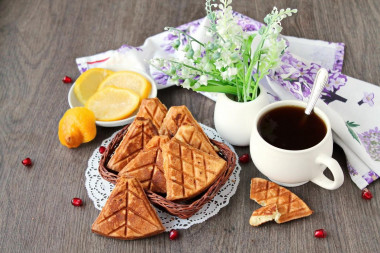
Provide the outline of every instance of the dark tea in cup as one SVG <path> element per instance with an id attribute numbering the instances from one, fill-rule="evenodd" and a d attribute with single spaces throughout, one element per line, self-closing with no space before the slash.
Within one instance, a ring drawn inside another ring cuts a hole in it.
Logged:
<path id="1" fill-rule="evenodd" d="M 250 140 L 250 148 L 251 158 L 257 169 L 272 181 L 287 187 L 295 187 L 306 183 L 310 181 L 326 189 L 334 190 L 340 187 L 344 181 L 344 177 L 343 172 L 338 162 L 332 158 L 333 148 L 333 142 L 331 124 L 327 115 L 319 107 L 314 107 L 313 112 L 310 116 L 306 116 L 304 112 L 306 105 L 304 101 L 290 100 L 284 100 L 275 102 L 266 106 L 259 111 L 255 117 Z M 334 181 L 324 175 L 325 169 L 329 169 L 333 175 Z"/>
<path id="2" fill-rule="evenodd" d="M 304 113 L 305 108 L 302 107 L 289 105 L 287 106 L 278 107 L 267 112 L 259 119 L 257 128 L 260 135 L 266 142 L 278 148 L 289 150 L 301 150 L 310 148 L 321 142 L 326 135 L 327 131 L 327 127 L 321 118 L 313 112 L 309 116 Z"/>

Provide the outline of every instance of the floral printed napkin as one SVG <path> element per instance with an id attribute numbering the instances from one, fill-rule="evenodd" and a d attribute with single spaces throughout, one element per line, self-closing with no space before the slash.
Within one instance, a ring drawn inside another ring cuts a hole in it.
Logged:
<path id="1" fill-rule="evenodd" d="M 328 83 L 322 94 L 321 99 L 317 104 L 329 117 L 334 133 L 334 141 L 342 147 L 346 154 L 348 171 L 352 179 L 361 190 L 378 178 L 380 174 L 380 99 L 380 87 L 349 77 L 341 73 L 344 54 L 344 44 L 290 37 L 285 37 L 289 46 L 287 52 L 283 55 L 280 67 L 275 72 L 271 73 L 263 83 L 273 101 L 277 100 L 294 99 L 306 101 L 310 93 L 316 73 L 321 66 L 328 69 L 330 74 Z M 150 74 L 155 80 L 159 89 L 169 87 L 168 76 L 150 67 L 147 61 L 155 57 L 167 58 L 176 57 L 181 57 L 181 52 L 176 51 L 171 45 L 172 41 L 178 39 L 167 31 L 146 39 L 144 44 L 140 47 L 135 47 L 124 45 L 117 50 L 112 50 L 95 55 L 76 59 L 77 65 L 81 73 L 90 68 L 99 67 L 114 70 L 134 69 L 143 71 Z M 202 41 L 205 37 L 207 22 L 207 17 L 177 27 Z M 255 32 L 261 27 L 261 23 L 235 12 L 236 19 L 246 32 Z M 216 96 L 212 93 L 202 93 L 215 100 Z"/>

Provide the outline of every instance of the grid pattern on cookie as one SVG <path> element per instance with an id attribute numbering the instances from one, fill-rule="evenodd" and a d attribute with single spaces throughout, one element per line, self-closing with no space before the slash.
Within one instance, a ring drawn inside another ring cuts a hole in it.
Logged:
<path id="1" fill-rule="evenodd" d="M 192 146 L 203 151 L 213 155 L 217 155 L 211 144 L 197 128 L 191 125 L 184 125 L 179 128 L 177 134 L 176 132 L 175 138 Z"/>
<path id="2" fill-rule="evenodd" d="M 261 205 L 266 206 L 272 204 L 277 204 L 278 211 L 281 213 L 281 220 L 285 220 L 289 217 L 296 215 L 300 215 L 304 214 L 311 212 L 307 205 L 298 197 L 283 187 L 279 186 L 276 184 L 263 179 L 262 180 L 258 180 L 252 179 L 251 199 L 253 199 Z"/>
<path id="3" fill-rule="evenodd" d="M 161 148 L 163 145 L 163 144 L 167 143 L 170 139 L 166 136 L 153 136 L 151 140 L 148 142 L 144 148 L 147 149 L 157 148 Z"/>
<path id="4" fill-rule="evenodd" d="M 132 237 L 140 237 L 153 232 L 156 230 L 161 230 L 162 226 L 155 213 L 138 183 L 135 179 L 122 179 L 116 186 L 100 215 L 96 222 L 96 227 L 105 229 L 101 233 L 109 236 L 129 238 Z"/>
<path id="5" fill-rule="evenodd" d="M 137 179 L 142 185 L 145 190 L 150 190 L 154 192 L 166 193 L 166 182 L 163 169 L 163 166 L 161 146 L 170 140 L 167 136 L 153 136 L 151 140 L 145 145 L 144 149 L 139 152 L 135 158 L 131 161 L 120 171 L 118 175 L 121 176 L 133 177 Z"/>
<path id="6" fill-rule="evenodd" d="M 200 128 L 198 124 L 192 116 L 190 112 L 186 107 L 182 106 L 177 106 L 179 107 L 171 107 L 168 113 L 165 118 L 160 130 L 160 134 L 174 136 L 181 125 L 186 124 L 197 126 Z"/>
<path id="7" fill-rule="evenodd" d="M 117 148 L 108 165 L 112 169 L 121 171 L 120 170 L 134 158 L 136 157 L 138 153 L 142 150 L 147 143 L 157 132 L 150 120 L 138 120 L 136 119 L 123 139 L 119 147 Z"/>
<path id="8" fill-rule="evenodd" d="M 163 171 L 159 169 L 156 165 L 157 160 L 157 156 L 159 149 L 158 147 L 145 151 L 141 151 L 136 157 L 137 160 L 142 160 L 144 163 L 136 165 L 132 160 L 127 166 L 125 172 L 121 171 L 120 175 L 132 176 L 139 180 L 142 185 L 146 189 L 152 190 L 153 187 L 152 182 L 153 175 L 158 172 L 155 170 L 158 170 L 163 173 Z M 142 173 L 142 178 L 140 174 L 140 173 Z"/>
<path id="9" fill-rule="evenodd" d="M 159 130 L 165 117 L 167 112 L 167 109 L 158 101 L 154 99 L 146 99 L 144 100 L 143 100 L 139 111 L 138 112 L 136 117 L 143 117 L 152 120 L 153 123 Z"/>
<path id="10" fill-rule="evenodd" d="M 190 147 L 189 145 L 172 140 L 169 144 L 171 145 L 165 147 L 165 151 L 167 158 L 165 161 L 167 163 L 165 169 L 165 174 L 167 182 L 167 186 L 168 196 L 174 196 L 177 198 L 186 198 L 195 195 L 204 189 L 217 178 L 217 177 L 223 169 L 225 164 L 224 160 L 210 155 L 197 149 Z"/>
<path id="11" fill-rule="evenodd" d="M 174 135 L 180 126 L 185 123 L 190 124 L 194 123 L 194 121 L 186 115 L 180 114 L 180 117 L 171 117 L 171 118 L 170 122 L 168 122 L 168 127 L 167 131 L 172 135 Z"/>
<path id="12" fill-rule="evenodd" d="M 275 215 L 278 210 L 277 209 L 277 205 L 275 204 L 271 204 L 264 206 L 254 211 L 251 216 L 271 216 Z M 276 217 L 272 217 L 273 220 Z"/>

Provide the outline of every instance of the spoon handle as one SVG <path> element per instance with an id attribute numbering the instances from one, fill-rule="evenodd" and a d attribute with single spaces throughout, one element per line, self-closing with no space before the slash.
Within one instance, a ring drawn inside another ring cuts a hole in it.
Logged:
<path id="1" fill-rule="evenodd" d="M 322 91 L 327 83 L 328 79 L 328 72 L 326 69 L 322 68 L 317 72 L 314 82 L 310 97 L 305 110 L 305 114 L 310 115 L 310 114 L 314 107 L 321 94 Z"/>

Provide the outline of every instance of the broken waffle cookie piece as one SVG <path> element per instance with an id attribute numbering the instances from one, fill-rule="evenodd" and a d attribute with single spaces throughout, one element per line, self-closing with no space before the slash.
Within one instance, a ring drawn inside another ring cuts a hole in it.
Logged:
<path id="1" fill-rule="evenodd" d="M 167 198 L 169 200 L 183 200 L 192 198 L 198 195 L 204 191 L 215 182 L 226 169 L 226 161 L 219 157 L 211 155 L 178 140 L 173 138 L 163 146 L 162 152 L 164 159 L 164 171 L 166 180 Z"/>
<path id="2" fill-rule="evenodd" d="M 150 119 L 154 125 L 159 130 L 165 117 L 167 113 L 167 109 L 165 105 L 161 103 L 161 101 L 157 98 L 147 98 L 142 100 L 139 110 L 137 113 L 136 117 L 144 117 L 142 118 Z"/>
<path id="3" fill-rule="evenodd" d="M 251 183 L 250 198 L 255 201 L 259 204 L 265 207 L 271 205 L 276 204 L 279 215 L 276 215 L 274 219 L 277 223 L 282 223 L 287 222 L 291 220 L 297 219 L 311 215 L 313 212 L 306 204 L 306 203 L 293 193 L 285 188 L 267 180 L 260 178 L 252 178 Z M 264 210 L 266 209 L 260 211 L 269 211 L 272 209 Z M 261 208 L 257 210 L 259 214 L 259 211 Z"/>
<path id="4" fill-rule="evenodd" d="M 108 200 L 92 226 L 92 232 L 99 234 L 103 236 L 126 240 L 138 239 L 147 237 L 164 232 L 165 230 L 155 210 L 151 205 L 147 198 L 143 189 L 139 182 L 133 178 L 128 178 L 120 177 Z"/>
<path id="5" fill-rule="evenodd" d="M 152 137 L 158 135 L 158 131 L 150 119 L 138 117 L 133 121 L 123 139 L 115 151 L 114 155 L 112 156 L 107 165 L 107 167 L 119 173 L 132 159 L 136 157 L 138 153 L 142 150 Z"/>
<path id="6" fill-rule="evenodd" d="M 147 144 L 143 150 L 139 152 L 137 156 L 131 161 L 120 171 L 118 175 L 121 176 L 134 177 L 139 180 L 145 190 L 150 190 L 154 192 L 161 193 L 166 193 L 166 182 L 164 174 L 163 167 L 162 146 L 170 139 L 166 136 L 154 136 Z"/>
<path id="7" fill-rule="evenodd" d="M 249 221 L 250 225 L 254 226 L 258 226 L 269 221 L 278 219 L 278 218 L 281 214 L 278 212 L 276 204 L 270 204 L 270 205 L 262 207 L 254 211 L 251 216 Z"/>

